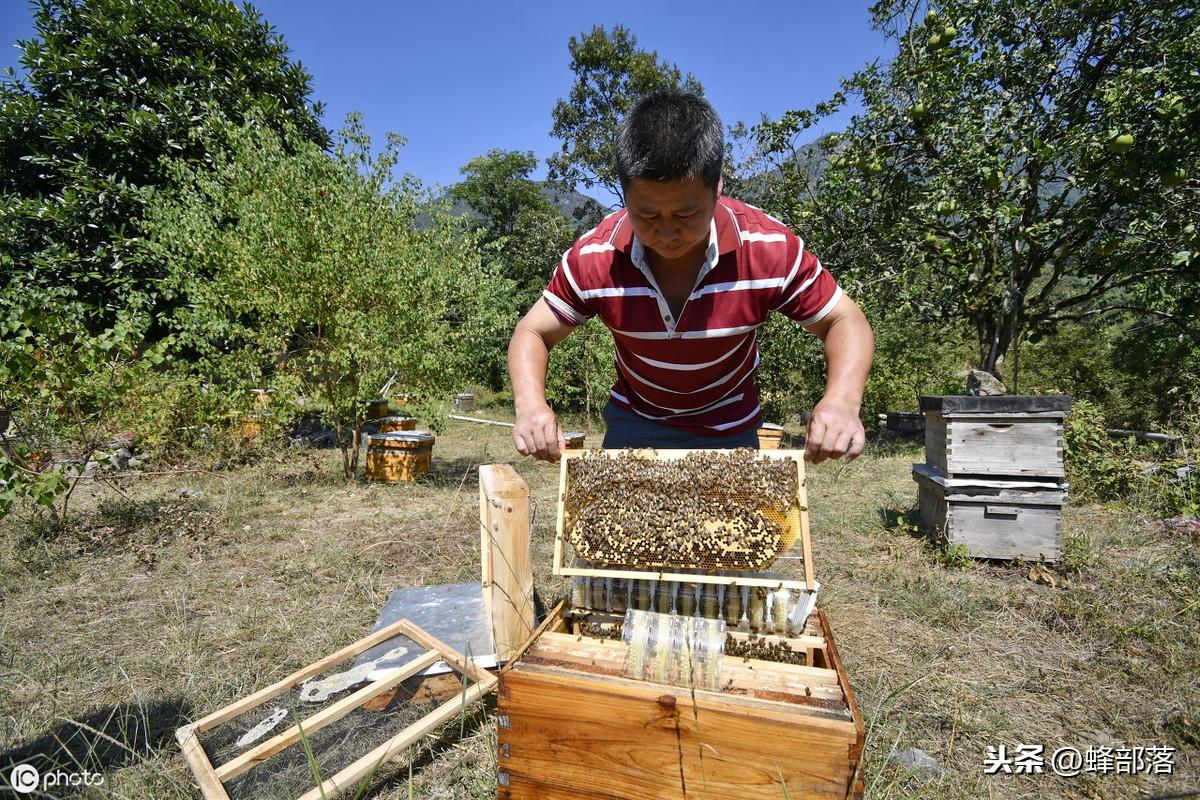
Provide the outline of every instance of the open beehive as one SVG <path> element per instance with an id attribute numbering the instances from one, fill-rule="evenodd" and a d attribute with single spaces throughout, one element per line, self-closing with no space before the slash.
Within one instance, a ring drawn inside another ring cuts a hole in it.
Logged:
<path id="1" fill-rule="evenodd" d="M 573 580 L 572 596 L 555 608 L 501 672 L 498 705 L 498 797 L 504 800 L 540 800 L 699 797 L 734 800 L 862 797 L 861 760 L 865 736 L 862 721 L 824 614 L 799 600 L 815 600 L 802 454 L 783 450 L 765 454 L 719 451 L 669 451 L 563 453 L 554 571 Z M 791 578 L 794 564 L 776 574 L 758 571 L 727 555 L 754 550 L 725 520 L 769 507 L 784 518 L 770 553 L 752 562 L 769 566 L 781 554 L 803 558 L 804 579 Z M 745 491 L 748 476 L 776 476 L 770 491 Z M 679 524 L 679 508 L 710 515 L 699 523 Z M 615 509 L 588 514 L 584 501 L 615 503 Z M 580 459 L 611 459 L 591 474 Z M 606 518 L 610 530 L 589 531 L 587 525 Z M 719 540 L 682 545 L 688 535 Z M 685 554 L 662 554 L 664 540 Z M 671 502 L 679 494 L 692 495 L 692 504 Z M 625 520 L 638 527 L 635 536 L 620 528 Z M 599 483 L 604 475 L 615 483 L 607 493 Z M 745 499 L 731 514 L 729 497 Z M 629 552 L 617 553 L 619 543 L 632 541 Z M 771 469 L 754 469 L 768 458 Z M 768 496 L 783 505 L 765 506 Z"/>

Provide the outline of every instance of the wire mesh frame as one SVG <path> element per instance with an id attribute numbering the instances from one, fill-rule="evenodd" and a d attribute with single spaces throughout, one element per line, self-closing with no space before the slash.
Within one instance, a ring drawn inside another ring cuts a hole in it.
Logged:
<path id="1" fill-rule="evenodd" d="M 206 800 L 230 800 L 225 784 L 278 753 L 301 742 L 303 737 L 346 715 L 437 662 L 442 661 L 473 683 L 458 694 L 301 796 L 297 800 L 315 800 L 333 797 L 353 787 L 356 783 L 493 689 L 498 681 L 495 677 L 406 619 L 402 619 L 361 639 L 257 692 L 176 730 L 176 738 Z M 225 763 L 214 765 L 200 742 L 199 735 L 235 718 L 297 687 L 306 680 L 397 636 L 407 637 L 426 651 L 422 656 L 314 714 L 305 720 Z"/>
<path id="2" fill-rule="evenodd" d="M 563 450 L 560 460 L 560 478 L 557 508 L 557 520 L 552 573 L 559 576 L 573 576 L 684 582 L 731 586 L 747 586 L 810 591 L 815 589 L 803 451 L 791 450 L 759 451 L 759 455 L 770 458 L 791 460 L 795 463 L 798 473 L 797 493 L 793 510 L 798 519 L 799 534 L 804 574 L 803 582 L 772 577 L 758 577 L 752 572 L 733 575 L 723 575 L 673 571 L 669 569 L 644 568 L 573 567 L 565 565 L 564 554 L 566 543 L 565 516 L 565 502 L 568 489 L 568 460 L 586 455 L 594 457 L 601 453 L 609 457 L 616 457 L 630 451 L 622 450 Z M 677 460 L 695 452 L 732 453 L 732 450 L 706 450 L 684 449 L 675 450 L 645 448 L 631 451 L 636 457 L 662 461 Z"/>

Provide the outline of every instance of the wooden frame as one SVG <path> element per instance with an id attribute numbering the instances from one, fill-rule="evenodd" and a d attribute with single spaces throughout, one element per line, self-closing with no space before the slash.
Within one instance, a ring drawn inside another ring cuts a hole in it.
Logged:
<path id="1" fill-rule="evenodd" d="M 793 524 L 799 528 L 799 540 L 804 571 L 804 581 L 799 581 L 773 577 L 757 577 L 762 574 L 750 572 L 731 576 L 673 571 L 666 568 L 622 569 L 618 568 L 572 567 L 564 565 L 564 550 L 565 494 L 567 487 L 567 464 L 569 459 L 599 452 L 614 456 L 624 451 L 614 450 L 564 450 L 560 462 L 560 493 L 557 503 L 557 518 L 554 548 L 553 575 L 574 576 L 699 583 L 716 585 L 765 587 L 775 589 L 792 589 L 812 592 L 815 588 L 803 451 L 789 450 L 759 451 L 765 457 L 793 460 L 797 464 L 798 484 L 796 503 L 792 508 Z M 645 449 L 633 452 L 652 454 L 653 458 L 664 460 L 677 460 L 697 450 L 661 450 Z"/>
<path id="2" fill-rule="evenodd" d="M 528 486 L 509 464 L 481 465 L 479 469 L 479 491 L 481 551 L 481 581 L 485 610 L 492 627 L 493 641 L 498 662 L 505 662 L 528 637 L 535 625 L 532 566 L 530 560 L 530 494 Z"/>
<path id="3" fill-rule="evenodd" d="M 443 661 L 474 684 L 323 782 L 298 798 L 304 800 L 332 797 L 348 789 L 383 763 L 388 761 L 495 687 L 498 679 L 404 618 L 297 671 L 277 682 L 177 730 L 176 738 L 206 800 L 230 800 L 224 784 L 301 740 L 302 734 L 306 736 L 343 717 L 437 662 Z M 424 654 L 379 680 L 373 681 L 267 740 L 251 747 L 230 761 L 214 766 L 200 742 L 199 735 L 266 703 L 330 668 L 396 636 L 405 636 L 426 650 Z"/>

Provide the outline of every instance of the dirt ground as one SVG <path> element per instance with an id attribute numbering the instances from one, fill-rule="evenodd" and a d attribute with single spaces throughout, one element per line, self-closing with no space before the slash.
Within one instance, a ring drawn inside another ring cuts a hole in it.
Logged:
<path id="1" fill-rule="evenodd" d="M 367 633 L 391 589 L 479 580 L 477 466 L 509 460 L 530 485 L 536 505 L 533 557 L 539 591 L 548 600 L 564 592 L 550 572 L 558 468 L 516 456 L 507 429 L 454 422 L 436 441 L 434 473 L 415 485 L 375 486 L 341 481 L 335 451 L 278 447 L 238 470 L 139 477 L 81 486 L 71 527 L 59 531 L 19 513 L 0 519 L 0 767 L 33 754 L 104 774 L 104 787 L 81 790 L 77 796 L 161 800 L 201 797 L 172 737 L 174 728 L 255 690 Z M 979 563 L 944 553 L 899 521 L 917 498 L 909 468 L 922 454 L 916 445 L 875 445 L 857 462 L 809 468 L 816 570 L 825 607 L 867 726 L 866 777 L 868 798 L 1114 798 L 1179 796 L 1200 786 L 1200 539 L 1127 510 L 1070 506 L 1064 517 L 1065 559 L 1034 582 L 1028 564 Z M 495 797 L 495 717 L 486 707 L 453 723 L 401 765 L 378 777 L 365 797 L 384 799 Z M 987 746 L 1077 747 L 1174 747 L 1172 775 L 1056 774 L 984 775 Z M 888 756 L 917 747 L 938 761 L 939 774 L 909 772 Z"/>

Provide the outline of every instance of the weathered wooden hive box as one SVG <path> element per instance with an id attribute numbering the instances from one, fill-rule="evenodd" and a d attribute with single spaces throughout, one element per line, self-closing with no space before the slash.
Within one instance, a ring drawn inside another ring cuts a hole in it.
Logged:
<path id="1" fill-rule="evenodd" d="M 794 550 L 804 555 L 807 578 L 793 580 L 770 573 L 676 568 L 639 569 L 629 564 L 566 568 L 561 499 L 555 573 L 589 581 L 589 589 L 559 604 L 501 672 L 498 699 L 498 797 L 507 800 L 578 800 L 705 797 L 714 800 L 861 798 L 864 726 L 824 612 L 795 613 L 795 598 L 813 590 L 801 453 L 774 450 L 769 456 L 795 460 L 800 471 L 798 506 L 802 521 Z M 620 636 L 626 609 L 654 610 L 670 588 L 670 618 L 743 619 L 727 628 L 719 677 L 710 689 L 626 677 L 631 645 Z M 748 595 L 769 598 L 752 631 L 745 623 L 755 601 L 731 609 Z"/>
<path id="2" fill-rule="evenodd" d="M 920 398 L 926 421 L 926 464 L 913 466 L 913 476 L 918 485 L 922 527 L 943 537 L 948 544 L 964 546 L 971 557 L 1055 561 L 1061 554 L 1061 510 L 1066 494 L 1062 423 L 1072 401 L 1067 396 L 941 396 Z"/>

